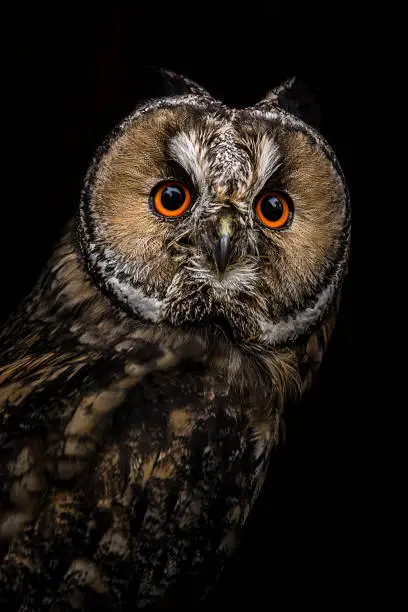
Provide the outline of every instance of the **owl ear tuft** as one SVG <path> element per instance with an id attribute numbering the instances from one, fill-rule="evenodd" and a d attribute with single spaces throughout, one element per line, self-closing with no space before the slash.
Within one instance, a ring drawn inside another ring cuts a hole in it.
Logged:
<path id="1" fill-rule="evenodd" d="M 283 109 L 298 117 L 307 123 L 318 129 L 321 127 L 321 120 L 320 109 L 314 95 L 306 84 L 296 77 L 291 77 L 280 84 L 268 92 L 265 98 L 255 106 L 260 107 L 266 110 L 278 107 Z"/>
<path id="2" fill-rule="evenodd" d="M 207 97 L 211 97 L 210 93 L 195 82 L 184 76 L 169 70 L 163 69 L 158 69 L 157 71 L 163 79 L 166 93 L 167 96 L 172 96 L 188 94 L 193 94 Z"/>
<path id="3" fill-rule="evenodd" d="M 273 104 L 279 105 L 279 101 L 284 99 L 286 96 L 290 96 L 290 90 L 293 88 L 296 81 L 296 77 L 292 77 L 287 79 L 267 93 L 264 99 L 261 103 L 269 101 Z"/>

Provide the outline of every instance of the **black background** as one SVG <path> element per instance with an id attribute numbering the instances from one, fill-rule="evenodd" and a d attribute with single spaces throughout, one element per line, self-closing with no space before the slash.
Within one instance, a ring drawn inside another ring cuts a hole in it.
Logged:
<path id="1" fill-rule="evenodd" d="M 322 117 L 321 131 L 335 151 L 345 173 L 352 197 L 351 102 L 348 98 L 349 63 L 345 60 L 327 59 L 327 49 L 323 45 L 317 60 L 307 55 L 307 44 L 291 53 L 286 30 L 274 27 L 275 9 L 254 9 L 237 24 L 227 19 L 224 24 L 207 15 L 204 28 L 196 29 L 201 16 L 189 17 L 170 10 L 157 22 L 158 7 L 150 10 L 118 3 L 115 8 L 98 8 L 95 12 L 74 10 L 20 12 L 2 21 L 12 38 L 3 57 L 3 101 L 6 105 L 2 127 L 3 143 L 3 190 L 0 227 L 1 288 L 0 320 L 10 312 L 34 284 L 64 224 L 77 205 L 82 180 L 95 149 L 114 124 L 130 112 L 139 98 L 152 95 L 155 81 L 147 69 L 151 66 L 168 68 L 192 78 L 231 106 L 242 107 L 259 101 L 269 89 L 295 73 L 315 95 Z M 347 566 L 343 563 L 353 502 L 349 484 L 348 458 L 352 417 L 350 413 L 351 371 L 351 280 L 347 280 L 338 325 L 314 389 L 296 410 L 287 415 L 287 439 L 272 460 L 267 481 L 248 523 L 239 549 L 205 606 L 209 611 L 215 604 L 281 610 L 297 605 L 322 605 L 330 609 L 344 595 L 350 578 Z"/>

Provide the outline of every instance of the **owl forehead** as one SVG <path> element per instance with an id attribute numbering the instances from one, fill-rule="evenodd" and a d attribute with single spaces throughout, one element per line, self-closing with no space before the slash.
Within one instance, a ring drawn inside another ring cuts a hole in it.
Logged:
<path id="1" fill-rule="evenodd" d="M 280 153 L 279 146 L 270 133 L 252 130 L 248 131 L 237 115 L 237 111 L 232 110 L 221 118 L 217 115 L 204 117 L 198 125 L 182 127 L 177 133 L 170 138 L 168 148 L 171 157 L 183 167 L 198 185 L 210 185 L 214 193 L 220 200 L 245 201 L 249 195 L 261 188 L 263 183 L 272 175 L 279 165 Z"/>

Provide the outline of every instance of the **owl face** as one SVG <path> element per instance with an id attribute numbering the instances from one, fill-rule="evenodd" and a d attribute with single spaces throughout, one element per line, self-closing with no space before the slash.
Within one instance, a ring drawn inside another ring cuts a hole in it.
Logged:
<path id="1" fill-rule="evenodd" d="M 81 249 L 90 274 L 102 289 L 122 308 L 144 321 L 169 323 L 174 326 L 192 326 L 205 323 L 219 325 L 238 342 L 252 337 L 274 346 L 295 339 L 320 320 L 331 304 L 344 272 L 348 237 L 348 197 L 342 174 L 331 150 L 318 134 L 299 119 L 276 107 L 255 106 L 249 109 L 233 110 L 206 96 L 195 94 L 162 99 L 143 105 L 121 124 L 100 149 L 88 173 L 83 190 L 78 227 Z"/>

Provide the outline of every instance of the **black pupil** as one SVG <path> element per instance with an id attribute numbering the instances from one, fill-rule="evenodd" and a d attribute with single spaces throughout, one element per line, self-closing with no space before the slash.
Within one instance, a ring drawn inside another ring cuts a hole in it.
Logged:
<path id="1" fill-rule="evenodd" d="M 174 211 L 181 207 L 184 203 L 186 198 L 185 193 L 183 188 L 177 185 L 170 185 L 166 186 L 161 195 L 161 202 L 164 208 Z"/>
<path id="2" fill-rule="evenodd" d="M 283 213 L 283 206 L 281 202 L 277 196 L 272 195 L 264 198 L 261 203 L 261 211 L 266 219 L 272 222 L 276 222 L 282 217 Z"/>

